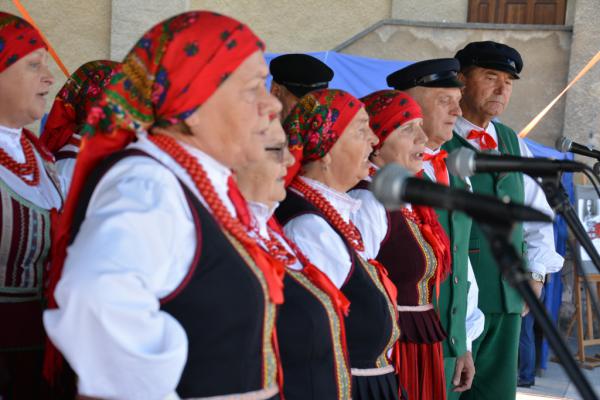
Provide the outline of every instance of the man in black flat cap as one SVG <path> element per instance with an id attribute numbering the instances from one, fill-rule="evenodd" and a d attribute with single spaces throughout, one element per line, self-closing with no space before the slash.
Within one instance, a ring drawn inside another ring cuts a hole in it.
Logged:
<path id="1" fill-rule="evenodd" d="M 328 88 L 330 82 L 333 78 L 334 74 L 333 70 L 324 63 L 316 58 L 305 54 L 286 54 L 276 57 L 271 61 L 269 66 L 270 72 L 273 78 L 271 86 L 271 93 L 279 99 L 283 106 L 281 117 L 282 121 L 286 118 L 291 110 L 302 96 L 314 90 Z"/>
<path id="2" fill-rule="evenodd" d="M 454 137 L 445 146 L 448 151 L 461 147 L 467 147 L 476 151 L 495 150 L 503 154 L 519 156 L 533 156 L 524 142 L 510 127 L 492 120 L 502 114 L 511 97 L 513 82 L 518 79 L 524 64 L 518 51 L 506 45 L 490 41 L 470 43 L 454 56 L 462 66 L 458 77 L 464 84 L 461 101 L 462 117 L 458 118 L 454 128 Z M 508 400 L 516 398 L 517 372 L 517 357 L 522 316 L 528 312 L 519 295 L 502 277 L 496 262 L 491 253 L 488 242 L 476 222 L 471 229 L 469 250 L 475 276 L 480 289 L 479 305 L 485 316 L 484 332 L 474 341 L 472 352 L 477 372 L 470 390 L 462 394 L 461 399 L 487 399 Z M 511 242 L 529 264 L 531 286 L 540 296 L 546 273 L 558 271 L 562 266 L 563 258 L 555 252 L 552 224 L 526 223 L 515 227 Z M 479 173 L 470 178 L 474 193 L 496 194 L 500 198 L 532 206 L 552 216 L 553 214 L 542 191 L 531 178 L 520 173 L 497 174 L 491 173 Z"/>
<path id="3" fill-rule="evenodd" d="M 441 323 L 448 337 L 443 342 L 444 365 L 447 399 L 458 399 L 461 393 L 470 388 L 475 372 L 471 350 L 472 341 L 483 331 L 483 314 L 477 307 L 478 289 L 469 260 L 469 240 L 471 220 L 465 213 L 437 209 L 436 213 L 450 240 L 452 255 L 452 273 L 441 285 L 437 306 L 439 310 Z M 442 147 L 445 142 L 452 139 L 454 123 L 461 114 L 459 103 L 463 85 L 456 77 L 461 66 L 455 58 L 421 60 L 387 76 L 387 84 L 395 89 L 405 91 L 418 102 L 422 109 L 423 119 L 423 129 L 428 138 L 424 156 L 424 178 L 440 183 L 463 189 L 468 186 L 456 177 L 449 175 L 445 162 L 447 153 Z"/>

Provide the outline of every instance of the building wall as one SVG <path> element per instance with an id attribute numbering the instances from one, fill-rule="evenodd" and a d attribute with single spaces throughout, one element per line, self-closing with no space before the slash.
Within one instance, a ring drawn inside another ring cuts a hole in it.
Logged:
<path id="1" fill-rule="evenodd" d="M 398 19 L 415 21 L 440 22 L 466 22 L 468 11 L 468 0 L 422 0 L 418 1 L 408 0 L 392 0 L 392 19 Z"/>
<path id="2" fill-rule="evenodd" d="M 267 43 L 267 52 L 304 52 L 329 50 L 345 40 L 383 19 L 391 18 L 391 0 L 332 0 L 328 1 L 318 0 L 208 0 L 190 0 L 190 8 L 195 9 L 206 9 L 227 14 L 248 24 Z"/>
<path id="3" fill-rule="evenodd" d="M 518 132 L 565 87 L 569 65 L 569 55 L 571 32 L 563 30 L 502 30 L 459 28 L 446 28 L 439 26 L 422 26 L 396 25 L 384 25 L 344 49 L 343 52 L 371 57 L 417 61 L 429 58 L 438 58 L 453 57 L 456 52 L 472 41 L 493 40 L 505 43 L 519 50 L 524 59 L 524 69 L 521 75 L 522 79 L 514 83 L 511 102 L 500 119 Z M 560 101 L 531 133 L 529 137 L 544 144 L 551 146 L 562 133 L 564 114 L 564 101 Z"/>

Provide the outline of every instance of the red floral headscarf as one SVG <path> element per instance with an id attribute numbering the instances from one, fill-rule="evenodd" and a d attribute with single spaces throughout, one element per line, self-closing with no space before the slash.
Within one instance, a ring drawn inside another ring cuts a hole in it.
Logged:
<path id="1" fill-rule="evenodd" d="M 394 130 L 413 119 L 422 118 L 422 113 L 421 108 L 417 102 L 404 92 L 396 90 L 380 90 L 364 97 L 360 99 L 365 105 L 366 110 L 369 115 L 371 129 L 379 139 L 378 144 L 373 149 L 380 149 L 386 139 Z"/>
<path id="2" fill-rule="evenodd" d="M 283 125 L 289 140 L 289 149 L 295 160 L 294 165 L 288 169 L 288 175 L 285 181 L 289 183 L 298 172 L 301 166 L 309 162 L 320 159 L 326 155 L 341 136 L 353 118 L 364 105 L 356 98 L 345 91 L 333 89 L 321 89 L 309 93 L 302 97 L 286 119 Z"/>
<path id="3" fill-rule="evenodd" d="M 45 124 L 41 141 L 54 155 L 64 146 L 69 143 L 78 146 L 80 145 L 80 138 L 72 135 L 79 133 L 86 121 L 87 115 L 94 104 L 100 100 L 103 89 L 109 85 L 119 63 L 107 60 L 98 60 L 85 63 L 72 74 L 59 92 L 54 102 Z"/>
<path id="4" fill-rule="evenodd" d="M 4 12 L 0 12 L 0 73 L 1 73 L 21 58 L 40 48 L 47 48 L 47 46 L 37 30 L 24 20 L 11 14 Z"/>
<path id="5" fill-rule="evenodd" d="M 83 138 L 69 193 L 61 216 L 57 224 L 53 224 L 53 241 L 50 276 L 47 287 L 48 307 L 54 309 L 57 305 L 53 293 L 61 274 L 70 237 L 70 230 L 81 190 L 88 176 L 98 163 L 110 154 L 122 149 L 134 140 L 138 129 L 170 125 L 184 120 L 204 103 L 218 88 L 250 55 L 265 48 L 263 42 L 245 25 L 231 18 L 211 12 L 197 11 L 183 13 L 159 23 L 143 35 L 116 70 L 111 82 L 105 89 L 100 100 L 89 112 L 87 122 L 81 132 Z M 51 379 L 57 356 L 47 351 L 44 372 L 46 377 Z"/>

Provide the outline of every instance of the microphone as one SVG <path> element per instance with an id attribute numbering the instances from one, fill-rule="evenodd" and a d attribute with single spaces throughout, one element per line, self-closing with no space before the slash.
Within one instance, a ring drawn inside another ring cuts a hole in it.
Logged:
<path id="1" fill-rule="evenodd" d="M 474 219 L 487 221 L 494 220 L 503 223 L 510 221 L 527 221 L 552 222 L 551 217 L 530 207 L 514 203 L 506 203 L 493 196 L 475 194 L 465 190 L 456 189 L 411 176 L 413 175 L 398 164 L 392 163 L 380 169 L 371 183 L 371 188 L 375 197 L 383 204 L 386 209 L 397 209 L 404 203 L 410 203 L 419 204 L 441 209 L 461 211 L 469 215 Z"/>
<path id="2" fill-rule="evenodd" d="M 446 162 L 448 170 L 451 174 L 463 178 L 468 177 L 480 172 L 521 172 L 534 177 L 544 176 L 550 174 L 554 174 L 560 171 L 571 172 L 581 172 L 587 167 L 583 164 L 569 160 L 556 160 L 545 158 L 539 158 L 523 157 L 507 155 L 494 155 L 478 153 L 471 149 L 464 147 L 455 150 L 447 157 Z"/>
<path id="3" fill-rule="evenodd" d="M 594 158 L 600 161 L 600 151 L 596 150 L 591 146 L 587 146 L 574 142 L 566 137 L 562 137 L 557 140 L 556 145 L 556 149 L 562 152 L 570 152 L 581 155 Z"/>

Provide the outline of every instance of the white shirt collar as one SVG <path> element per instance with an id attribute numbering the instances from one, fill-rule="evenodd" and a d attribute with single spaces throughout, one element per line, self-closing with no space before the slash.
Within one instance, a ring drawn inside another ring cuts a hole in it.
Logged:
<path id="1" fill-rule="evenodd" d="M 233 217 L 237 215 L 235 208 L 228 194 L 228 180 L 231 175 L 231 170 L 204 152 L 187 144 L 177 141 L 181 146 L 201 164 L 210 180 L 217 194 Z M 198 191 L 194 182 L 188 174 L 171 156 L 164 152 L 147 139 L 147 133 L 143 132 L 138 132 L 138 141 L 131 144 L 130 146 L 141 149 L 148 152 L 164 164 L 170 169 L 200 198 L 201 198 L 206 207 L 206 203 Z"/>
<path id="2" fill-rule="evenodd" d="M 299 177 L 311 187 L 316 190 L 326 198 L 341 216 L 344 221 L 349 222 L 352 215 L 359 210 L 362 203 L 361 200 L 355 199 L 350 196 L 346 193 L 339 192 L 320 182 L 303 176 Z"/>
<path id="3" fill-rule="evenodd" d="M 0 125 L 0 148 L 4 149 L 7 153 L 9 155 L 18 162 L 22 162 L 25 160 L 22 148 L 20 141 L 23 129 L 21 128 L 11 128 L 4 126 Z"/>
<path id="4" fill-rule="evenodd" d="M 498 143 L 497 136 L 494 124 L 491 121 L 485 129 L 476 125 L 461 116 L 458 117 L 454 127 L 455 132 L 462 137 L 466 139 L 471 130 L 485 131 Z M 478 141 L 474 140 L 466 140 L 477 149 L 481 149 L 480 148 Z"/>
<path id="5" fill-rule="evenodd" d="M 278 203 L 273 207 L 269 208 L 266 204 L 258 202 L 248 201 L 248 206 L 253 218 L 252 222 L 262 237 L 269 238 L 268 223 L 278 205 Z"/>

